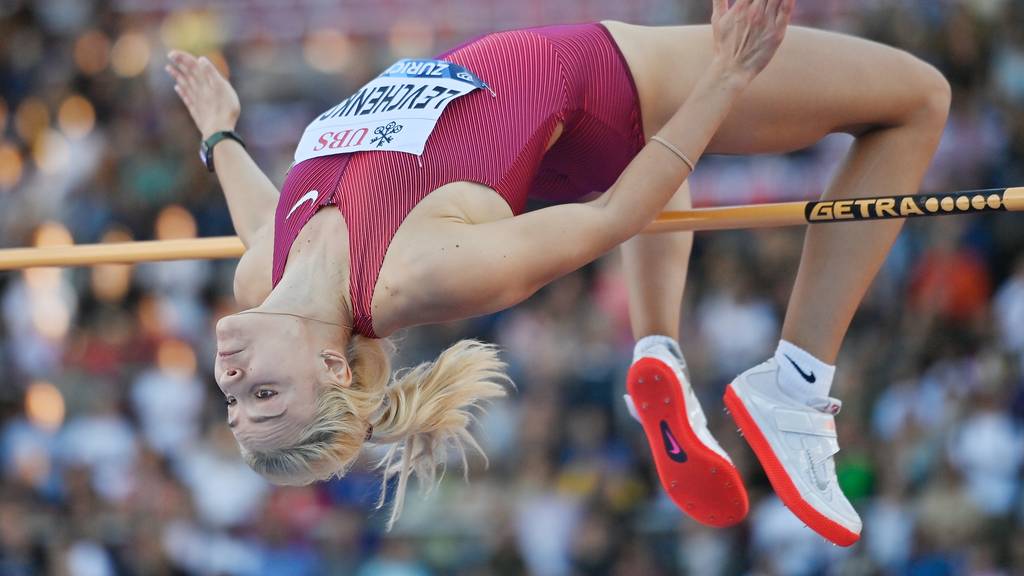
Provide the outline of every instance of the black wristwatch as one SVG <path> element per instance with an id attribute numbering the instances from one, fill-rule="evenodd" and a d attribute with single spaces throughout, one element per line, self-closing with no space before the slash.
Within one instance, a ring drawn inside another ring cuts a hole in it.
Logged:
<path id="1" fill-rule="evenodd" d="M 214 172 L 213 150 L 214 146 L 225 139 L 231 139 L 236 141 L 244 148 L 245 144 L 239 135 L 233 131 L 220 131 L 215 133 L 201 143 L 199 154 L 202 161 L 206 166 L 210 172 Z"/>

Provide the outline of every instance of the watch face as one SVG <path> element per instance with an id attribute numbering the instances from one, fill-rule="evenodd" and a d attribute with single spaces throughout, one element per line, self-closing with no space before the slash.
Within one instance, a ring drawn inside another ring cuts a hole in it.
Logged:
<path id="1" fill-rule="evenodd" d="M 200 159 L 205 166 L 209 167 L 208 156 L 208 146 L 206 142 L 202 142 L 200 147 L 199 154 Z"/>

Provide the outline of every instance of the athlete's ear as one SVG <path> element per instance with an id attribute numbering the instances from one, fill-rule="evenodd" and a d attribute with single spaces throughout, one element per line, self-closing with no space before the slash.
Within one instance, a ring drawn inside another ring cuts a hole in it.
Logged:
<path id="1" fill-rule="evenodd" d="M 344 355 L 334 350 L 327 349 L 320 352 L 322 365 L 326 371 L 330 384 L 347 388 L 351 386 L 352 380 L 352 375 L 351 368 Z"/>

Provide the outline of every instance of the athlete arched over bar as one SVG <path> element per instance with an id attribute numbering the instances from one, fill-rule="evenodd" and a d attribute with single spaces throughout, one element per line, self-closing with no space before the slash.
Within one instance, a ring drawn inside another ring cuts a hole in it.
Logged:
<path id="1" fill-rule="evenodd" d="M 438 57 L 446 63 L 405 62 L 309 124 L 280 195 L 238 142 L 227 137 L 211 150 L 236 230 L 248 248 L 236 271 L 235 296 L 247 310 L 218 322 L 216 380 L 228 400 L 228 421 L 250 466 L 276 483 L 305 483 L 344 473 L 366 441 L 389 446 L 384 475 L 400 478 L 391 519 L 398 515 L 409 474 L 416 472 L 429 482 L 447 443 L 476 446 L 466 430 L 469 409 L 504 392 L 503 366 L 492 347 L 466 340 L 392 382 L 385 336 L 406 327 L 492 313 L 522 301 L 547 284 L 621 245 L 630 289 L 630 314 L 637 343 L 627 385 L 631 404 L 647 435 L 663 486 L 681 509 L 707 525 L 728 525 L 743 519 L 749 506 L 740 476 L 707 428 L 676 341 L 692 235 L 636 236 L 662 210 L 690 206 L 686 177 L 703 154 L 779 153 L 808 147 L 834 131 L 850 133 L 857 139 L 824 195 L 827 199 L 915 193 L 942 133 L 950 100 L 950 86 L 936 70 L 904 52 L 854 37 L 788 26 L 794 0 L 715 0 L 711 26 L 644 27 L 615 22 L 509 31 L 485 36 Z M 833 419 L 840 403 L 828 397 L 837 353 L 854 312 L 900 229 L 901 221 L 811 226 L 775 357 L 739 375 L 727 390 L 726 402 L 784 502 L 809 526 L 838 544 L 849 545 L 859 538 L 861 522 L 837 485 L 833 457 L 838 450 Z M 232 87 L 207 60 L 174 51 L 168 71 L 205 140 L 234 128 L 241 107 Z M 443 111 L 438 121 L 380 129 L 407 109 Z M 396 150 L 402 142 L 429 134 L 421 156 Z M 527 196 L 566 202 L 524 214 Z M 440 73 L 448 81 L 419 89 Z"/>

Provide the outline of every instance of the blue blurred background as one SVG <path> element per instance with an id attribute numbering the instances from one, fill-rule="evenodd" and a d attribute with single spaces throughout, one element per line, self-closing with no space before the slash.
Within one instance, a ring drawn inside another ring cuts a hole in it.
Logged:
<path id="1" fill-rule="evenodd" d="M 909 223 L 852 327 L 840 360 L 835 393 L 844 400 L 838 468 L 842 485 L 865 519 L 864 539 L 851 549 L 836 549 L 802 526 L 776 499 L 751 454 L 721 413 L 720 392 L 732 376 L 767 357 L 776 342 L 803 238 L 801 229 L 698 234 L 685 302 L 683 347 L 714 429 L 749 481 L 753 508 L 748 522 L 729 530 L 706 530 L 681 515 L 660 491 L 640 428 L 628 418 L 620 399 L 632 344 L 621 266 L 614 254 L 557 283 L 514 310 L 478 320 L 410 331 L 398 337 L 400 365 L 428 359 L 457 338 L 473 336 L 500 343 L 519 389 L 479 422 L 491 467 L 474 459 L 468 484 L 453 470 L 430 497 L 413 496 L 393 533 L 383 532 L 386 511 L 376 511 L 377 475 L 361 465 L 346 479 L 309 487 L 274 490 L 244 466 L 225 424 L 223 402 L 211 379 L 215 319 L 235 310 L 230 291 L 234 262 L 185 262 L 7 273 L 0 277 L 0 575 L 514 575 L 827 574 L 1024 575 L 1024 434 L 1024 216 L 939 218 Z M 690 0 L 216 0 L 0 0 L 0 245 L 19 246 L 232 234 L 219 187 L 197 160 L 198 135 L 161 69 L 169 46 L 207 54 L 229 75 L 243 100 L 240 131 L 273 181 L 280 183 L 304 124 L 399 56 L 429 56 L 486 31 L 546 23 L 612 19 L 657 25 L 706 22 L 709 2 Z M 952 117 L 925 187 L 929 192 L 1024 184 L 1024 0 L 799 0 L 799 23 L 862 35 L 901 47 L 941 68 L 955 87 Z M 698 204 L 717 205 L 815 197 L 851 140 L 834 136 L 810 151 L 783 157 L 706 159 L 693 179 Z"/>

